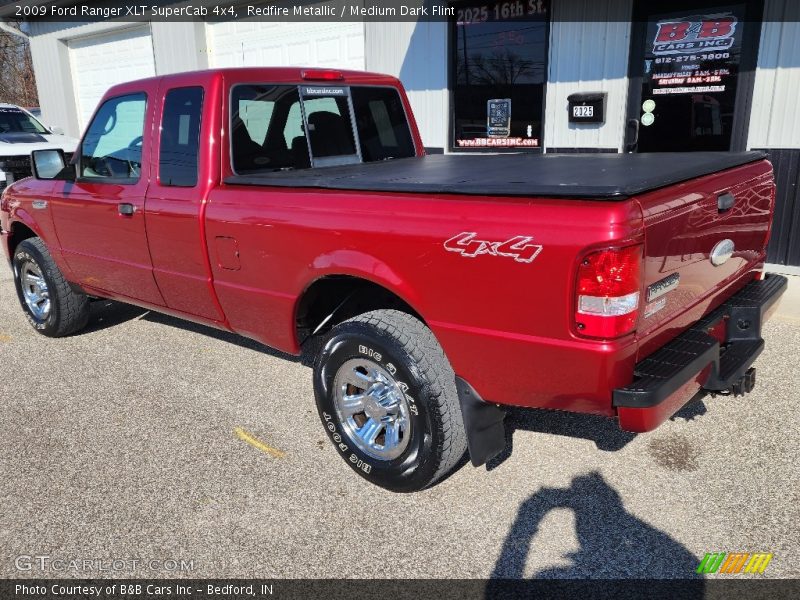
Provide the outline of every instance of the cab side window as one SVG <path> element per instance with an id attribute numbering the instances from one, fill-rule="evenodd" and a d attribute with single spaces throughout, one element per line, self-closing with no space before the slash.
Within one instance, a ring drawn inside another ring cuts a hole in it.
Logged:
<path id="1" fill-rule="evenodd" d="M 194 187 L 198 180 L 198 168 L 203 91 L 202 86 L 171 89 L 165 96 L 160 135 L 159 168 L 159 182 L 162 186 L 183 187 Z"/>
<path id="2" fill-rule="evenodd" d="M 80 177 L 92 180 L 112 180 L 116 183 L 135 183 L 141 175 L 142 143 L 147 100 L 145 93 L 135 93 L 106 100 L 99 109 L 88 129 L 81 147 L 80 170 Z"/>

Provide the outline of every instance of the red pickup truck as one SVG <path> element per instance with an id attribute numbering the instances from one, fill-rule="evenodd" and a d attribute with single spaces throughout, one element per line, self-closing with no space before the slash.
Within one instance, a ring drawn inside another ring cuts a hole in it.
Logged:
<path id="1" fill-rule="evenodd" d="M 642 433 L 654 429 L 700 391 L 744 394 L 755 384 L 752 364 L 763 347 L 762 326 L 785 289 L 786 278 L 761 273 L 771 226 L 775 190 L 771 165 L 759 152 L 604 155 L 426 155 L 406 95 L 398 80 L 385 75 L 330 70 L 265 68 L 216 70 L 159 77 L 115 86 L 102 100 L 70 164 L 57 149 L 32 154 L 33 177 L 12 184 L 1 198 L 2 242 L 13 269 L 20 304 L 37 332 L 54 337 L 73 334 L 86 325 L 92 299 L 110 298 L 235 332 L 291 354 L 317 347 L 313 373 L 316 402 L 323 425 L 345 461 L 364 478 L 394 491 L 420 490 L 441 478 L 468 452 L 475 466 L 498 454 L 505 444 L 502 405 L 571 411 L 616 417 L 623 429 Z"/>

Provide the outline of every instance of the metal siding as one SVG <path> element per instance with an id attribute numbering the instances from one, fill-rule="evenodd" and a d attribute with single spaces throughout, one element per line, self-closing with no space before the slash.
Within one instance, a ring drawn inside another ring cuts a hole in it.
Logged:
<path id="1" fill-rule="evenodd" d="M 388 74 L 399 78 L 406 89 L 425 147 L 441 149 L 448 147 L 448 111 L 449 96 L 447 75 L 448 71 L 447 32 L 448 22 L 367 22 L 366 27 L 366 68 L 370 71 Z"/>
<path id="2" fill-rule="evenodd" d="M 179 21 L 159 22 L 153 21 L 151 25 L 152 38 L 156 72 L 159 75 L 198 70 L 207 69 L 209 65 L 205 25 L 200 22 Z"/>
<path id="3" fill-rule="evenodd" d="M 774 168 L 777 191 L 774 221 L 767 258 L 769 264 L 796 267 L 800 266 L 800 118 L 797 113 L 797 92 L 800 88 L 800 3 L 793 0 L 766 0 L 755 79 L 747 148 L 765 149 Z"/>
<path id="4" fill-rule="evenodd" d="M 774 168 L 777 191 L 773 226 L 767 256 L 767 262 L 776 265 L 800 266 L 800 150 L 794 149 L 765 149 Z"/>
<path id="5" fill-rule="evenodd" d="M 66 48 L 59 48 L 64 45 L 55 38 L 45 37 L 31 37 L 31 51 L 32 59 L 43 122 L 52 127 L 60 127 L 69 136 L 77 137 L 79 130 L 77 122 L 77 113 L 70 74 L 68 55 Z"/>
<path id="6" fill-rule="evenodd" d="M 756 73 L 748 140 L 748 148 L 800 148 L 800 118 L 797 111 L 797 92 L 800 88 L 800 3 L 793 0 L 767 0 L 761 34 L 760 48 Z"/>
<path id="7" fill-rule="evenodd" d="M 544 148 L 606 148 L 622 150 L 628 86 L 627 74 L 631 27 L 632 0 L 608 0 L 604 2 L 593 0 L 553 0 L 544 130 Z M 567 97 L 573 92 L 607 91 L 606 120 L 605 124 L 576 124 L 568 122 Z"/>

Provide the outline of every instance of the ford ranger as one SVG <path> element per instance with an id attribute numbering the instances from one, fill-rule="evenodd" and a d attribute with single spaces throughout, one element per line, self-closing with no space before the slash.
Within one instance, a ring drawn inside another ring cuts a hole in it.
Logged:
<path id="1" fill-rule="evenodd" d="M 762 273 L 775 196 L 772 166 L 759 152 L 591 155 L 426 155 L 405 93 L 397 78 L 369 73 L 312 69 L 259 68 L 214 70 L 165 76 L 114 86 L 102 99 L 71 162 L 58 149 L 32 152 L 33 176 L 6 188 L 1 204 L 2 242 L 12 267 L 20 304 L 35 331 L 53 338 L 76 333 L 87 324 L 92 299 L 113 299 L 237 333 L 293 355 L 315 347 L 313 381 L 319 417 L 337 451 L 352 469 L 373 483 L 398 492 L 423 489 L 446 475 L 468 451 L 473 465 L 483 464 L 504 448 L 503 405 L 605 415 L 633 433 L 653 430 L 700 392 L 745 394 L 755 383 L 754 361 L 763 348 L 762 327 L 788 284 L 783 277 Z"/>

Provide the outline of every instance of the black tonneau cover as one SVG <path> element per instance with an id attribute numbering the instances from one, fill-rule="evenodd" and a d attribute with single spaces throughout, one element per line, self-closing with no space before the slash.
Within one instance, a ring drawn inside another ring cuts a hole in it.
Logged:
<path id="1" fill-rule="evenodd" d="M 732 152 L 645 153 L 639 154 L 508 154 L 484 155 L 445 154 L 342 166 L 230 176 L 226 184 L 336 189 L 369 191 L 501 196 L 562 197 L 606 199 L 620 199 L 766 158 L 763 152 Z"/>

